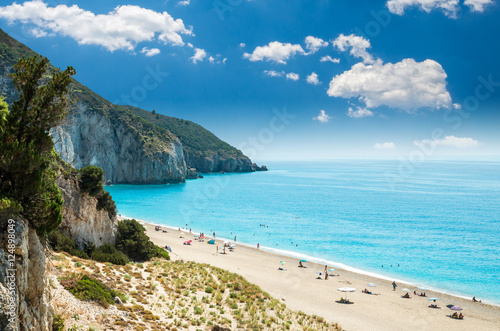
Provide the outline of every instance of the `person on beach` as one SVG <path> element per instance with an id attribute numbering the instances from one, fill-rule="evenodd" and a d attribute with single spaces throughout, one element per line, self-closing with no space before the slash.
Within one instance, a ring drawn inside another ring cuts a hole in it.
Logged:
<path id="1" fill-rule="evenodd" d="M 327 280 L 329 275 L 328 274 L 328 269 L 327 271 L 328 267 L 329 266 L 325 265 L 325 269 L 324 272 L 325 276 L 325 280 Z"/>
<path id="2" fill-rule="evenodd" d="M 397 286 L 396 282 L 394 281 L 392 282 L 393 290 L 394 291 L 395 291 Z"/>
<path id="3" fill-rule="evenodd" d="M 458 319 L 463 319 L 464 317 L 462 313 L 460 313 L 458 317 Z"/>
<path id="4" fill-rule="evenodd" d="M 258 242 L 257 247 L 258 250 L 260 248 L 260 244 Z"/>
<path id="5" fill-rule="evenodd" d="M 218 254 L 218 249 L 219 251 L 218 245 L 216 245 L 216 254 Z"/>
<path id="6" fill-rule="evenodd" d="M 477 300 L 474 295 L 473 300 L 473 302 L 480 302 L 481 304 L 481 300 Z"/>

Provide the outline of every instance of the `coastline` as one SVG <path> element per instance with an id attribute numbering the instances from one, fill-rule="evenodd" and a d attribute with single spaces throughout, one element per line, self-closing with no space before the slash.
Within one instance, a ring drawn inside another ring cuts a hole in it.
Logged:
<path id="1" fill-rule="evenodd" d="M 147 234 L 157 244 L 162 246 L 169 245 L 172 249 L 171 258 L 210 264 L 239 274 L 276 298 L 285 302 L 291 309 L 303 311 L 308 314 L 321 316 L 332 322 L 338 323 L 347 330 L 398 330 L 402 328 L 423 330 L 472 329 L 493 330 L 500 329 L 500 306 L 484 303 L 474 303 L 468 298 L 426 289 L 427 297 L 415 297 L 412 291 L 423 292 L 412 283 L 386 277 L 340 264 L 328 262 L 330 268 L 335 268 L 334 274 L 339 274 L 339 277 L 331 277 L 327 280 L 317 280 L 317 271 L 323 271 L 326 261 L 319 259 L 306 263 L 307 269 L 297 268 L 298 260 L 307 256 L 265 247 L 257 248 L 237 242 L 235 251 L 225 255 L 216 253 L 216 246 L 194 241 L 191 246 L 183 245 L 184 240 L 193 239 L 195 234 L 185 230 L 158 224 L 169 233 L 154 230 L 155 223 L 141 221 L 147 229 Z M 335 303 L 346 294 L 338 292 L 337 288 L 346 286 L 355 287 L 357 292 L 348 293 L 348 298 L 355 302 L 352 306 Z M 452 313 L 446 306 L 451 304 L 462 306 L 465 319 L 460 321 L 446 317 Z M 361 293 L 368 283 L 374 283 L 378 285 L 368 290 L 382 294 L 378 296 Z M 437 303 L 442 309 L 429 309 L 429 297 L 439 297 Z M 401 298 L 404 286 L 410 289 L 412 300 Z M 392 291 L 391 280 L 395 280 L 399 285 L 396 291 Z M 278 271 L 280 260 L 284 262 L 286 271 Z M 216 243 L 221 244 L 227 238 L 216 238 Z M 314 260 L 306 258 L 309 262 Z"/>

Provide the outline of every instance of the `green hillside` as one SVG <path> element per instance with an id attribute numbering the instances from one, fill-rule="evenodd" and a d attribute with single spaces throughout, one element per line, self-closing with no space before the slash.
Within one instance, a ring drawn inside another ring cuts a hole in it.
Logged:
<path id="1" fill-rule="evenodd" d="M 79 102 L 88 106 L 90 110 L 102 113 L 114 123 L 126 125 L 134 133 L 138 135 L 137 139 L 143 143 L 146 154 L 153 154 L 177 137 L 181 140 L 184 149 L 189 155 L 197 158 L 219 154 L 223 157 L 245 157 L 242 152 L 216 137 L 214 134 L 194 122 L 152 113 L 135 107 L 115 105 L 95 93 L 85 86 L 74 80 L 70 88 L 72 96 L 77 98 Z M 12 67 L 19 58 L 33 56 L 38 54 L 14 39 L 0 29 L 0 65 L 3 69 Z M 5 71 L 0 73 L 6 75 Z"/>

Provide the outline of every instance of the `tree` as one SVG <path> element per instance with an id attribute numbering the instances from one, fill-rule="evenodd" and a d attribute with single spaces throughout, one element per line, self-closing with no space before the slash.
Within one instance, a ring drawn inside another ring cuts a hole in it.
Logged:
<path id="1" fill-rule="evenodd" d="M 19 100 L 13 103 L 10 111 L 6 110 L 4 101 L 0 102 L 0 195 L 1 201 L 0 208 L 8 204 L 17 207 L 17 211 L 41 234 L 48 232 L 58 227 L 62 219 L 62 202 L 61 194 L 55 183 L 57 174 L 56 157 L 53 148 L 54 144 L 49 133 L 52 128 L 62 124 L 71 103 L 68 97 L 68 89 L 75 71 L 71 66 L 62 72 L 54 69 L 48 71 L 49 62 L 47 58 L 32 57 L 19 60 L 10 76 L 19 94 Z"/>

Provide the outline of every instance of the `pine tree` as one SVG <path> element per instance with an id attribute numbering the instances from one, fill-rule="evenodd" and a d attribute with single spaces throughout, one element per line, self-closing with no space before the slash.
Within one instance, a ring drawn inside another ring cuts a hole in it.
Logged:
<path id="1" fill-rule="evenodd" d="M 52 128 L 61 124 L 67 113 L 71 103 L 68 97 L 69 86 L 76 71 L 70 66 L 65 71 L 53 70 L 48 70 L 49 62 L 47 58 L 33 57 L 19 60 L 15 66 L 11 78 L 19 94 L 19 100 L 13 103 L 10 112 L 2 99 L 0 106 L 0 214 L 17 212 L 22 216 L 41 234 L 48 232 L 58 227 L 62 219 L 62 201 L 61 194 L 55 182 L 56 178 L 56 166 L 54 144 L 49 133 Z"/>

